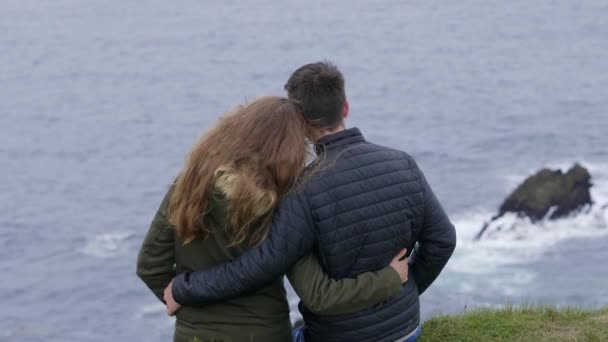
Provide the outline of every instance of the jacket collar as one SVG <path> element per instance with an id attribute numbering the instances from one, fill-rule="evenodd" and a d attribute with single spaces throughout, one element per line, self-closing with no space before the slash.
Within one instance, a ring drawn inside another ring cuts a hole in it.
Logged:
<path id="1" fill-rule="evenodd" d="M 318 156 L 326 152 L 330 152 L 348 146 L 364 142 L 366 141 L 359 129 L 355 127 L 355 128 L 348 129 L 332 134 L 325 136 L 318 141 L 315 145 L 315 150 Z"/>

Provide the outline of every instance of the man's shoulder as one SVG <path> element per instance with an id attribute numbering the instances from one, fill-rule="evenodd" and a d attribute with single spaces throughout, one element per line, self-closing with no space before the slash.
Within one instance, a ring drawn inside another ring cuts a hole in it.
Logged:
<path id="1" fill-rule="evenodd" d="M 398 160 L 403 162 L 405 166 L 413 167 L 417 168 L 417 164 L 414 158 L 407 152 L 396 148 L 378 144 L 368 141 L 366 143 L 356 146 L 358 147 L 353 154 L 346 157 L 357 157 L 359 156 L 365 158 L 381 160 L 385 159 L 388 160 Z"/>
<path id="2" fill-rule="evenodd" d="M 399 170 L 407 172 L 412 172 L 418 175 L 419 171 L 417 164 L 412 156 L 407 152 L 394 148 L 376 144 L 369 142 L 364 143 L 349 147 L 331 159 L 322 160 L 308 167 L 302 178 L 302 186 L 298 192 L 308 198 L 317 194 L 322 193 L 329 188 L 346 185 L 359 178 L 368 176 L 371 177 L 386 173 L 388 169 Z"/>

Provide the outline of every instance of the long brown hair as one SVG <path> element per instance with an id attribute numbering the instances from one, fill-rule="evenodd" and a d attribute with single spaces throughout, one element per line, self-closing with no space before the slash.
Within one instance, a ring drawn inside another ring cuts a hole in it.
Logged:
<path id="1" fill-rule="evenodd" d="M 271 217 L 278 202 L 296 183 L 306 163 L 308 130 L 302 115 L 294 102 L 286 98 L 268 96 L 239 107 L 223 116 L 216 125 L 203 135 L 193 148 L 182 171 L 175 182 L 169 205 L 169 221 L 175 227 L 178 237 L 185 243 L 198 238 L 204 239 L 208 237 L 210 232 L 208 217 L 210 206 L 210 191 L 220 191 L 227 201 L 226 229 L 231 238 L 230 244 L 234 245 L 243 243 L 256 244 L 262 241 L 268 233 Z"/>

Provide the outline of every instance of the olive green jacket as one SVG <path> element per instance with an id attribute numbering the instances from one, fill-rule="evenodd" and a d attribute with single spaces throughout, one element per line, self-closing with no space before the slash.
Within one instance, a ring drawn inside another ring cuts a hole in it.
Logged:
<path id="1" fill-rule="evenodd" d="M 245 295 L 200 308 L 183 306 L 177 313 L 175 341 L 190 341 L 196 336 L 202 341 L 291 341 L 291 327 L 288 303 L 282 277 L 259 290 Z M 138 256 L 136 273 L 162 302 L 163 291 L 177 273 L 199 270 L 236 258 L 244 252 L 244 246 L 227 247 L 229 239 L 225 231 L 225 199 L 218 191 L 212 194 L 210 221 L 214 229 L 207 239 L 194 241 L 184 244 L 176 238 L 175 231 L 168 222 L 167 209 L 170 196 L 170 190 L 165 197 L 151 224 Z M 288 279 L 305 306 L 316 314 L 331 315 L 353 313 L 382 302 L 401 292 L 401 281 L 398 273 L 388 266 L 379 271 L 363 273 L 352 279 L 331 279 L 325 274 L 315 255 L 309 255 L 298 262 L 288 273 Z"/>

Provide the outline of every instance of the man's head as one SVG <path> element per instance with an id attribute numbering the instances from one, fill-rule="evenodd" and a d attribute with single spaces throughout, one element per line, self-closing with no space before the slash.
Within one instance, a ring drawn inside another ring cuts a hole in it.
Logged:
<path id="1" fill-rule="evenodd" d="M 284 87 L 288 94 L 289 98 L 298 102 L 306 120 L 310 126 L 317 130 L 327 132 L 332 132 L 343 126 L 343 121 L 348 115 L 348 104 L 345 93 L 343 75 L 335 65 L 330 62 L 325 61 L 305 65 L 297 69 L 290 77 Z"/>

